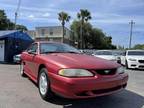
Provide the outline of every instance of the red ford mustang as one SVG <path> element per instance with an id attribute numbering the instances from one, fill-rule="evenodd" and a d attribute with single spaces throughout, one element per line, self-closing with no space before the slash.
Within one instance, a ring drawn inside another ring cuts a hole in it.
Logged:
<path id="1" fill-rule="evenodd" d="M 108 95 L 114 93 L 123 89 L 126 87 L 128 79 L 128 75 L 124 72 L 124 70 L 122 66 L 116 63 L 102 59 L 91 56 L 85 55 L 81 53 L 76 49 L 68 45 L 60 43 L 46 42 L 35 42 L 24 52 L 22 53 L 21 58 L 22 59 L 21 66 L 21 75 L 24 76 L 26 75 L 31 78 L 34 82 L 38 84 L 39 92 L 42 98 L 45 100 L 49 99 L 55 94 L 62 96 L 66 98 L 87 98 L 99 96 Z"/>

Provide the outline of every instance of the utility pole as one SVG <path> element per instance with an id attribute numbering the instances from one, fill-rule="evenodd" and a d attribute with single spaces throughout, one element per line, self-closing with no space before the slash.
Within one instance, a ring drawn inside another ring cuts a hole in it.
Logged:
<path id="1" fill-rule="evenodd" d="M 19 0 L 18 3 L 17 8 L 15 12 L 15 19 L 14 26 L 14 30 L 16 30 L 17 21 L 18 13 L 18 12 L 20 8 L 21 0 Z"/>
<path id="2" fill-rule="evenodd" d="M 133 26 L 135 23 L 132 19 L 130 23 L 129 21 L 130 27 L 130 32 L 129 45 L 129 50 L 131 48 L 132 40 L 133 27 Z"/>
<path id="3" fill-rule="evenodd" d="M 15 12 L 15 19 L 14 26 L 14 30 L 16 30 L 17 18 L 17 12 Z"/>
<path id="4" fill-rule="evenodd" d="M 83 49 L 83 30 L 82 26 L 82 22 L 81 20 L 80 31 L 80 48 Z"/>

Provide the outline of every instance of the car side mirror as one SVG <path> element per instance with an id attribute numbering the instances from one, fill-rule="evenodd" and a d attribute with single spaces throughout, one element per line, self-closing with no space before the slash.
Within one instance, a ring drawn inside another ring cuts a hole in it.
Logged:
<path id="1" fill-rule="evenodd" d="M 30 50 L 29 49 L 28 54 L 31 54 L 36 55 L 36 51 L 32 50 Z"/>

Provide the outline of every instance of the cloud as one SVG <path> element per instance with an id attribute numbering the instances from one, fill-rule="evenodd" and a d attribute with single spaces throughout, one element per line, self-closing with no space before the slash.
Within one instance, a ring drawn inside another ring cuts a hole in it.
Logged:
<path id="1" fill-rule="evenodd" d="M 129 24 L 130 20 L 134 20 L 135 22 L 133 35 L 135 35 L 135 43 L 142 42 L 144 42 L 144 38 L 140 38 L 140 36 L 144 34 L 144 29 L 143 31 L 144 25 L 144 20 L 143 22 L 144 16 L 144 0 L 124 0 L 126 1 L 120 0 L 93 0 L 89 1 L 85 0 L 58 0 L 60 1 L 54 0 L 42 0 L 44 1 L 36 0 L 22 0 L 22 1 L 19 13 L 18 22 L 19 23 L 26 25 L 29 29 L 33 28 L 32 29 L 36 26 L 42 26 L 59 25 L 60 23 L 57 18 L 58 18 L 57 12 L 58 13 L 64 11 L 68 13 L 71 17 L 70 23 L 67 23 L 67 25 L 71 25 L 70 24 L 73 20 L 77 18 L 76 14 L 81 9 L 87 9 L 91 12 L 92 18 L 90 21 L 93 26 L 101 29 L 109 35 L 113 37 L 113 42 L 114 44 L 118 44 L 125 45 L 126 47 L 129 38 L 129 34 L 130 26 Z M 16 9 L 17 5 L 17 1 L 9 0 L 0 0 L 0 8 L 6 10 L 8 17 L 9 18 L 14 21 L 14 13 Z"/>
<path id="2" fill-rule="evenodd" d="M 27 17 L 32 19 L 36 17 L 33 15 L 30 15 Z"/>
<path id="3" fill-rule="evenodd" d="M 46 12 L 48 13 L 43 14 L 43 17 L 49 17 L 50 15 L 50 13 Z"/>

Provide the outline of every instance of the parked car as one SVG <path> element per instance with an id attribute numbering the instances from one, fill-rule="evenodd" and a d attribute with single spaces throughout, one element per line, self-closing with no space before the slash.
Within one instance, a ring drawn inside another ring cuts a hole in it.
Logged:
<path id="1" fill-rule="evenodd" d="M 114 55 L 112 51 L 108 50 L 98 50 L 96 51 L 92 54 L 93 56 L 102 58 L 108 60 L 112 61 L 117 62 L 117 58 L 116 55 Z"/>
<path id="2" fill-rule="evenodd" d="M 119 64 L 106 60 L 87 55 L 81 53 L 76 49 L 66 44 L 49 42 L 35 42 L 24 52 L 22 53 L 21 58 L 22 59 L 21 66 L 21 76 L 26 76 L 26 75 L 30 78 L 37 84 L 38 84 L 39 92 L 42 98 L 45 100 L 52 98 L 55 94 L 62 96 L 66 98 L 71 98 L 75 99 L 82 98 L 88 98 L 112 94 L 118 91 L 122 90 L 126 87 L 128 79 L 128 75 L 124 72 L 124 68 Z"/>
<path id="3" fill-rule="evenodd" d="M 127 67 L 127 68 L 138 69 L 144 69 L 144 50 L 127 50 L 121 57 L 121 63 Z"/>
<path id="4" fill-rule="evenodd" d="M 95 50 L 88 49 L 84 49 L 80 51 L 83 51 L 81 52 L 88 55 L 92 55 L 93 54 Z"/>
<path id="5" fill-rule="evenodd" d="M 121 64 L 121 56 L 126 52 L 123 50 L 114 50 L 113 53 L 114 56 L 115 54 L 117 61 L 117 63 Z"/>
<path id="6" fill-rule="evenodd" d="M 13 62 L 16 63 L 20 63 L 21 61 L 21 54 L 16 54 L 18 55 L 14 55 L 13 58 Z"/>

